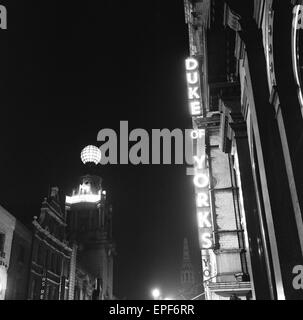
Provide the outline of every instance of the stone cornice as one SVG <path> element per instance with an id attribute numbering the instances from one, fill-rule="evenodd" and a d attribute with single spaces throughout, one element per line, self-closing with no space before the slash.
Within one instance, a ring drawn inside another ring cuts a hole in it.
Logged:
<path id="1" fill-rule="evenodd" d="M 35 220 L 32 222 L 34 226 L 35 226 L 37 230 L 44 234 L 44 235 L 55 243 L 60 246 L 66 250 L 70 252 L 72 252 L 72 248 L 68 247 L 65 243 L 54 237 L 50 232 L 46 230 Z"/>

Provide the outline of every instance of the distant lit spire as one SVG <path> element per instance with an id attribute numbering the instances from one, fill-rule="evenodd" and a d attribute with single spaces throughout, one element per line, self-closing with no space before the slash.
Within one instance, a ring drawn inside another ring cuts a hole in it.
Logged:
<path id="1" fill-rule="evenodd" d="M 95 146 L 91 145 L 87 145 L 81 152 L 81 160 L 84 164 L 89 163 L 91 162 L 96 164 L 97 165 L 101 160 L 101 152 L 99 148 Z"/>

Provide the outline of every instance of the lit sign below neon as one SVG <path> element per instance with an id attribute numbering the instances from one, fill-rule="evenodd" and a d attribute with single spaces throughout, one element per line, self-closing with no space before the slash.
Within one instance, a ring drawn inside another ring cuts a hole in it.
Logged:
<path id="1" fill-rule="evenodd" d="M 208 191 L 209 181 L 208 177 L 206 173 L 200 171 L 200 168 L 194 177 L 194 182 L 196 189 L 196 198 L 197 214 L 198 224 L 200 236 L 200 244 L 202 249 L 209 249 L 213 246 L 212 235 L 212 225 L 210 208 Z"/>
<path id="2" fill-rule="evenodd" d="M 193 180 L 195 186 L 196 194 L 196 198 L 197 216 L 201 249 L 209 249 L 213 247 L 212 224 L 211 213 L 210 209 L 209 188 L 209 180 L 208 171 L 205 164 L 206 160 L 205 155 L 205 134 L 204 130 L 200 130 L 200 133 L 197 139 L 197 151 L 194 157 L 195 169 L 195 174 Z"/>

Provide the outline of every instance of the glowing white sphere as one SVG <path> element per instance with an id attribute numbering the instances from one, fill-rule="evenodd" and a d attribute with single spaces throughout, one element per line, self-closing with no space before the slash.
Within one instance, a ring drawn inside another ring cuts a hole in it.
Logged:
<path id="1" fill-rule="evenodd" d="M 87 145 L 81 152 L 81 159 L 84 164 L 91 162 L 95 163 L 96 165 L 100 162 L 101 158 L 101 152 L 99 148 L 95 146 L 91 145 Z"/>

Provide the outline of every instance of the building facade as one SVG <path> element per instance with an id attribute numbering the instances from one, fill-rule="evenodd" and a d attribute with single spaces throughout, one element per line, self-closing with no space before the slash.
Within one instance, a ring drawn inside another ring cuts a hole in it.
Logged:
<path id="1" fill-rule="evenodd" d="M 75 280 L 74 296 L 74 300 L 94 300 L 97 296 L 97 279 L 81 268 L 82 267 L 78 264 L 76 269 Z"/>
<path id="2" fill-rule="evenodd" d="M 86 175 L 80 178 L 78 187 L 74 190 L 72 195 L 66 197 L 66 209 L 68 217 L 68 236 L 71 242 L 77 244 L 77 251 L 76 266 L 81 266 L 79 269 L 87 270 L 95 279 L 97 287 L 97 296 L 93 299 L 108 300 L 113 299 L 113 258 L 115 251 L 112 236 L 112 207 L 107 203 L 106 196 L 106 191 L 102 189 L 101 183 L 102 179 L 98 176 L 92 175 Z M 82 282 L 79 279 L 78 283 Z"/>
<path id="3" fill-rule="evenodd" d="M 214 0 L 194 1 L 185 0 L 185 13 L 189 31 L 190 58 L 198 62 L 198 72 L 200 79 L 198 86 L 201 92 L 198 103 L 190 104 L 194 129 L 202 129 L 205 134 L 206 162 L 205 166 L 208 171 L 211 193 L 215 193 L 219 184 L 230 193 L 222 198 L 210 194 L 210 214 L 212 221 L 207 224 L 211 234 L 208 251 L 202 252 L 202 258 L 209 264 L 203 264 L 203 273 L 207 272 L 205 289 L 209 299 L 218 298 L 210 293 L 220 294 L 224 288 L 219 285 L 222 272 L 235 272 L 238 267 L 239 272 L 235 273 L 240 289 L 246 291 L 250 284 L 253 299 L 303 299 L 302 289 L 294 284 L 296 266 L 303 266 L 302 173 L 301 163 L 303 130 L 302 110 L 303 106 L 302 91 L 302 57 L 303 1 L 269 0 L 239 1 L 235 0 L 225 1 Z M 216 156 L 226 163 L 225 174 L 229 165 L 229 182 L 223 172 L 216 176 L 215 171 L 225 165 L 216 166 Z M 225 246 L 234 252 L 223 258 L 222 250 Z M 228 261 L 233 254 L 235 263 L 237 255 L 238 262 L 232 266 Z M 197 91 L 189 90 L 189 98 L 196 98 Z M 227 288 L 233 281 L 224 279 Z M 240 290 L 236 291 L 236 295 L 241 296 Z M 221 254 L 223 264 L 218 261 Z M 228 205 L 227 198 L 232 199 Z"/>
<path id="4" fill-rule="evenodd" d="M 13 236 L 10 263 L 8 271 L 8 277 L 6 294 L 5 299 L 8 300 L 27 300 L 28 289 L 29 271 L 31 260 L 32 238 L 32 231 L 27 228 L 20 222 L 17 219 Z"/>
<path id="5" fill-rule="evenodd" d="M 92 298 L 96 300 L 111 300 L 114 298 L 113 293 L 113 267 L 115 251 L 115 247 L 112 235 L 112 208 L 107 199 L 106 191 L 102 186 L 102 179 L 98 174 L 98 164 L 101 158 L 101 152 L 96 146 L 86 146 L 81 153 L 81 158 L 84 165 L 82 170 L 89 173 L 81 177 L 71 196 L 66 196 L 65 202 L 67 215 L 68 231 L 68 237 L 70 241 L 77 249 L 77 253 L 74 261 L 75 269 L 79 268 L 78 276 L 84 269 L 92 276 L 86 281 L 90 282 L 95 281 L 95 289 Z M 79 275 L 76 285 L 78 289 L 81 287 L 82 279 Z"/>
<path id="6" fill-rule="evenodd" d="M 69 296 L 70 261 L 73 252 L 73 248 L 69 246 L 66 236 L 66 231 L 65 212 L 61 210 L 59 195 L 59 188 L 53 187 L 49 196 L 45 198 L 42 204 L 41 212 L 39 217 L 34 216 L 33 224 L 34 230 L 32 244 L 32 254 L 29 281 L 29 287 L 28 298 L 31 300 L 68 300 Z"/>
<path id="7" fill-rule="evenodd" d="M 78 186 L 71 196 L 66 196 L 63 210 L 58 187 L 52 187 L 49 194 L 42 203 L 40 215 L 33 218 L 32 228 L 28 229 L 0 205 L 0 299 L 15 300 L 108 300 L 114 299 L 113 292 L 113 258 L 115 254 L 115 247 L 112 236 L 112 206 L 107 202 L 106 192 L 102 187 L 102 178 L 93 174 L 88 174 L 80 178 Z M 93 155 L 101 156 L 98 147 L 88 146 L 88 153 L 84 154 L 85 171 L 95 171 L 97 162 Z"/>
<path id="8" fill-rule="evenodd" d="M 0 205 L 0 300 L 4 300 L 6 295 L 7 284 L 8 270 L 10 266 L 11 251 L 12 249 L 13 235 L 16 223 L 16 219 L 5 209 Z"/>

